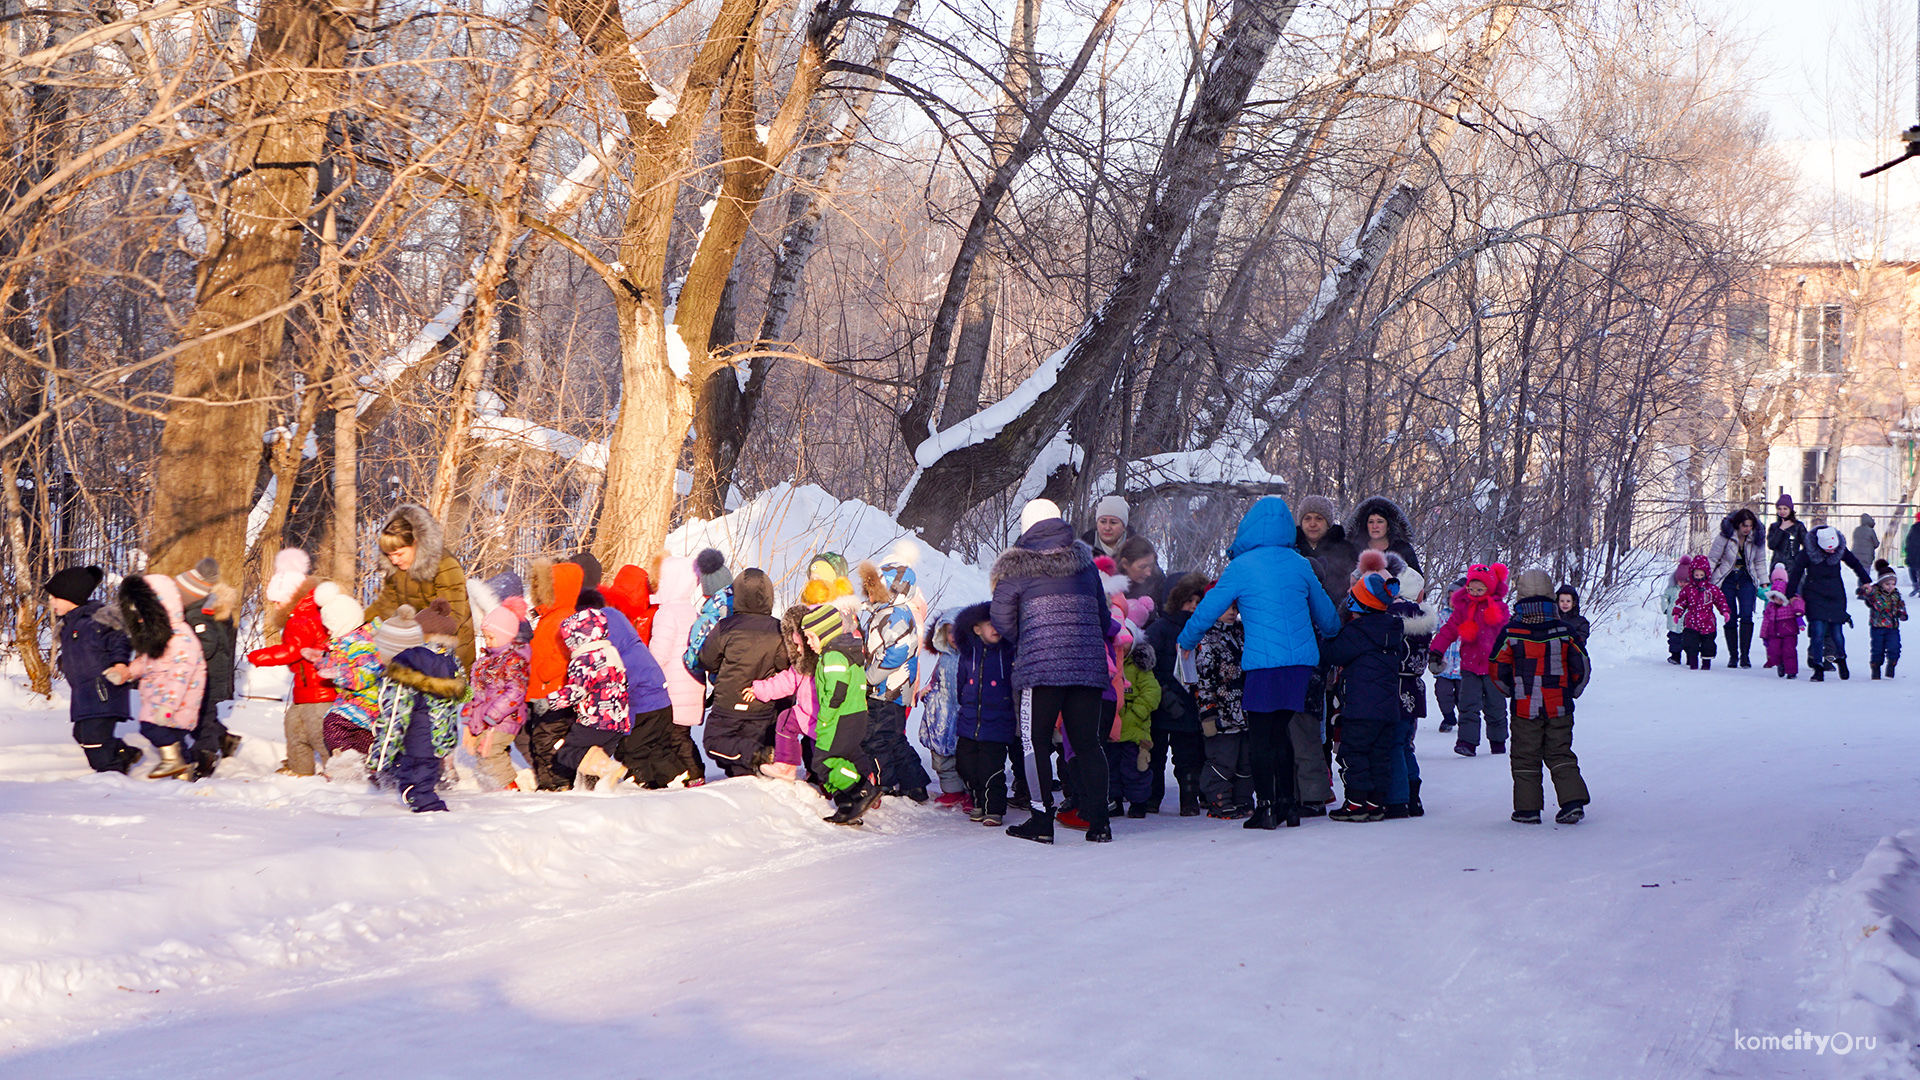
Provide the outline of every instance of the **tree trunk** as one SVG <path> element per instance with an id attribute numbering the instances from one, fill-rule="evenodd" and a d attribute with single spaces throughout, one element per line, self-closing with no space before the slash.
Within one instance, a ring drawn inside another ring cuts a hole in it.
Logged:
<path id="1" fill-rule="evenodd" d="M 233 567 L 242 564 L 268 406 L 282 349 L 283 326 L 327 135 L 328 115 L 340 84 L 348 43 L 363 8 L 299 0 L 266 0 L 247 66 L 252 76 L 237 85 L 236 124 L 245 125 L 234 149 L 221 239 L 200 267 L 196 309 L 182 336 L 189 344 L 174 361 L 172 402 L 153 473 L 153 504 L 148 530 L 149 565 L 155 572 L 178 573 L 208 554 Z M 277 115 L 284 118 L 261 124 L 258 119 Z"/>
<path id="2" fill-rule="evenodd" d="M 1224 140 L 1244 110 L 1250 92 L 1298 0 L 1239 0 L 1210 60 L 1201 87 L 1164 162 L 1164 177 L 1137 227 L 1119 281 L 1067 348 L 1050 360 L 1018 390 L 1006 421 L 992 437 L 950 446 L 931 444 L 915 449 L 921 469 L 902 496 L 900 521 L 937 545 L 947 543 L 960 516 L 973 505 L 1003 491 L 1026 476 L 1041 449 L 1050 443 L 1092 387 L 1111 377 L 1112 368 L 1138 328 L 1176 252 L 1207 203 Z"/>
<path id="3" fill-rule="evenodd" d="M 675 500 L 674 477 L 693 412 L 692 389 L 670 368 L 666 335 L 676 332 L 656 306 L 624 300 L 618 304 L 621 313 L 622 381 L 621 406 L 609 445 L 605 489 L 594 551 L 605 565 L 644 564 L 668 532 Z"/>
<path id="4" fill-rule="evenodd" d="M 7 514 L 7 540 L 15 588 L 16 611 L 13 632 L 13 639 L 32 690 L 43 695 L 51 695 L 53 673 L 39 641 L 39 610 L 41 605 L 25 527 L 26 514 L 19 492 L 19 464 L 23 454 L 18 446 L 0 455 L 0 485 L 4 485 Z"/>

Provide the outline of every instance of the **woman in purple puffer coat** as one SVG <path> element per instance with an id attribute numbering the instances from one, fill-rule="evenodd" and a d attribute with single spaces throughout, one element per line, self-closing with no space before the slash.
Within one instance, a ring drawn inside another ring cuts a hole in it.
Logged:
<path id="1" fill-rule="evenodd" d="M 1022 513 L 1023 535 L 996 562 L 991 573 L 992 590 L 991 621 L 998 634 L 1015 648 L 1012 682 L 1021 703 L 1020 734 L 1030 791 L 1039 804 L 1028 822 L 1006 828 L 1010 836 L 1051 844 L 1054 821 L 1051 794 L 1051 735 L 1057 718 L 1064 729 L 1069 770 L 1078 806 L 1088 825 L 1086 840 L 1104 843 L 1112 839 L 1106 799 L 1108 769 L 1099 740 L 1102 693 L 1109 683 L 1108 648 L 1117 631 L 1089 545 L 1075 538 L 1050 500 L 1034 500 Z"/>

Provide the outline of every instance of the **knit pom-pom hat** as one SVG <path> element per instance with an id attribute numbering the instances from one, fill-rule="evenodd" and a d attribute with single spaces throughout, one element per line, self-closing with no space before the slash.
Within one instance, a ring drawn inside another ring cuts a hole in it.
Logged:
<path id="1" fill-rule="evenodd" d="M 1388 578 L 1382 572 L 1374 571 L 1364 575 L 1351 588 L 1351 606 L 1357 611 L 1365 611 L 1385 612 L 1392 602 L 1393 597 Z"/>
<path id="2" fill-rule="evenodd" d="M 1367 548 L 1359 556 L 1355 570 L 1350 579 L 1358 583 L 1365 575 L 1372 573 L 1386 575 L 1388 566 L 1385 554 L 1373 548 Z"/>
<path id="3" fill-rule="evenodd" d="M 293 600 L 300 586 L 307 578 L 311 569 L 311 559 L 304 550 L 294 547 L 287 547 L 278 552 L 273 561 L 273 572 L 265 587 L 264 593 L 267 600 L 277 604 L 287 604 Z"/>
<path id="4" fill-rule="evenodd" d="M 364 610 L 360 604 L 345 593 L 337 583 L 328 581 L 319 583 L 313 590 L 313 599 L 320 612 L 321 618 L 330 638 L 338 638 L 359 627 L 364 621 Z"/>
<path id="5" fill-rule="evenodd" d="M 698 553 L 695 558 L 695 567 L 704 595 L 711 597 L 729 587 L 733 582 L 733 575 L 726 565 L 725 555 L 717 549 L 707 548 Z"/>

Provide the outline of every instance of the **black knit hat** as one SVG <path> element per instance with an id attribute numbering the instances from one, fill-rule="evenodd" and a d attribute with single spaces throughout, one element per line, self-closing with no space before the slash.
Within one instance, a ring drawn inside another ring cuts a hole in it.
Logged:
<path id="1" fill-rule="evenodd" d="M 85 604 L 104 579 L 105 573 L 99 566 L 67 567 L 57 572 L 48 579 L 43 589 L 53 597 L 78 605 Z"/>
<path id="2" fill-rule="evenodd" d="M 583 588 L 597 588 L 601 583 L 604 571 L 601 562 L 589 552 L 581 551 L 566 560 L 581 567 L 583 576 Z"/>

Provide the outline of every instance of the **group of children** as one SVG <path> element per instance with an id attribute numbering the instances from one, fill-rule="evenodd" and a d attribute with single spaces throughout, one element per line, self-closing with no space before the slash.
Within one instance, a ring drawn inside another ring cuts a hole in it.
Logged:
<path id="1" fill-rule="evenodd" d="M 455 748 L 465 745 L 485 790 L 517 790 L 529 780 L 512 759 L 517 748 L 541 791 L 632 782 L 646 788 L 703 784 L 707 770 L 691 731 L 704 723 L 706 753 L 725 774 L 811 780 L 836 803 L 830 821 L 855 824 L 887 793 L 927 802 L 937 776 L 941 802 L 997 827 L 1011 806 L 1036 803 L 1023 762 L 1014 645 L 1002 638 L 984 601 L 929 615 L 907 553 L 853 568 L 832 551 L 813 557 L 799 601 L 775 619 L 772 582 L 757 568 L 735 577 L 718 551 L 624 567 L 607 583 L 592 555 L 532 562 L 527 581 L 510 571 L 469 582 L 443 548 L 436 524 L 417 507 L 401 507 L 379 537 L 391 568 L 379 599 L 364 608 L 344 586 L 317 578 L 304 551 L 281 551 L 262 595 L 267 644 L 247 655 L 254 666 L 291 669 L 283 775 L 313 777 L 358 764 L 418 812 L 442 810 Z M 1412 728 L 1425 713 L 1424 675 L 1435 674 L 1444 732 L 1458 727 L 1455 752 L 1474 755 L 1483 719 L 1495 754 L 1513 746 L 1516 819 L 1538 821 L 1542 772 L 1554 778 L 1563 822 L 1579 820 L 1587 799 L 1570 746 L 1572 702 L 1586 683 L 1585 628 L 1575 591 L 1525 571 L 1511 613 L 1504 566 L 1474 566 L 1441 603 L 1399 553 L 1368 551 L 1353 573 L 1340 632 L 1324 641 L 1292 815 L 1325 813 L 1332 746 L 1347 789 L 1333 820 L 1372 821 L 1423 814 Z M 1073 800 L 1105 797 L 1109 814 L 1158 813 L 1170 741 L 1183 816 L 1245 819 L 1253 807 L 1241 624 L 1232 608 L 1204 633 L 1189 668 L 1177 664 L 1176 638 L 1212 582 L 1184 574 L 1155 606 L 1161 579 L 1150 543 L 1128 536 L 1096 560 L 1113 619 L 1100 736 L 1108 781 L 1105 793 L 1069 791 L 1058 822 L 1082 820 Z M 138 681 L 141 731 L 162 756 L 150 778 L 206 777 L 239 745 L 220 723 L 233 698 L 235 593 L 209 559 L 183 575 L 127 577 L 112 604 L 92 599 L 106 575 L 94 567 L 61 570 L 45 586 L 62 621 L 60 663 L 72 689 L 74 733 L 95 769 L 129 771 L 142 755 L 113 736 L 116 723 L 132 718 L 128 687 Z M 906 738 L 908 712 L 917 709 L 932 774 Z M 1055 731 L 1052 752 L 1072 756 Z"/>

